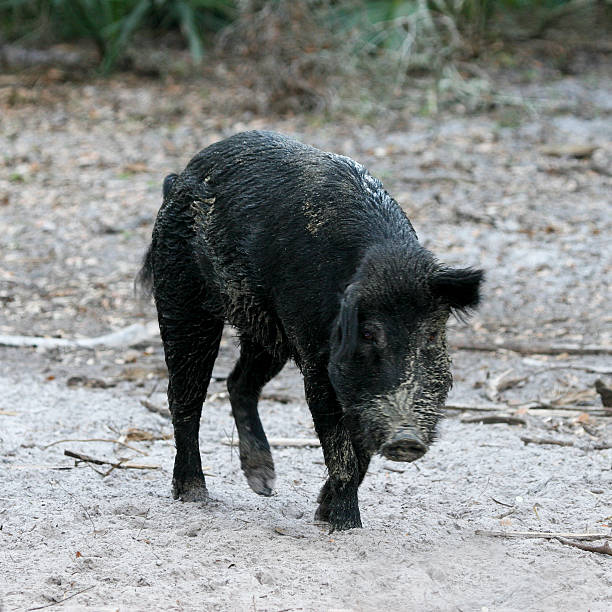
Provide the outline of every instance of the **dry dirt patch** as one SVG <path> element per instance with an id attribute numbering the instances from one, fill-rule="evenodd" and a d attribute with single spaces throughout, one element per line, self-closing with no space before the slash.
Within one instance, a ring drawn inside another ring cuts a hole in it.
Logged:
<path id="1" fill-rule="evenodd" d="M 44 335 L 74 338 L 104 333 L 155 317 L 151 307 L 134 301 L 131 282 L 149 237 L 164 174 L 181 169 L 197 149 L 238 129 L 269 128 L 292 133 L 315 145 L 347 154 L 365 163 L 406 209 L 422 241 L 449 264 L 483 266 L 488 275 L 484 305 L 469 324 L 450 327 L 452 343 L 603 347 L 598 354 L 523 355 L 509 351 L 454 352 L 455 386 L 449 404 L 498 404 L 525 424 L 462 422 L 462 417 L 481 413 L 449 412 L 438 442 L 423 460 L 407 467 L 375 460 L 360 492 L 364 529 L 334 535 L 312 522 L 317 491 L 326 476 L 319 448 L 276 448 L 279 483 L 275 498 L 257 498 L 244 483 L 235 451 L 219 442 L 233 433 L 223 381 L 237 355 L 229 332 L 225 339 L 203 418 L 201 444 L 213 500 L 208 505 L 174 503 L 169 495 L 173 450 L 168 420 L 144 408 L 141 399 L 163 407 L 165 382 L 161 349 L 158 340 L 123 349 L 0 349 L 0 602 L 6 611 L 52 605 L 75 609 L 313 609 L 608 610 L 612 604 L 611 558 L 544 539 L 503 539 L 475 534 L 480 530 L 610 533 L 612 451 L 595 447 L 610 444 L 611 418 L 604 416 L 593 384 L 598 377 L 610 382 L 610 195 L 612 144 L 609 109 L 592 101 L 610 99 L 610 80 L 566 79 L 541 89 L 552 103 L 510 127 L 497 116 L 418 118 L 382 129 L 347 121 L 321 128 L 305 119 L 229 118 L 202 112 L 201 90 L 119 80 L 81 85 L 16 87 L 20 100 L 2 98 L 0 198 L 0 334 Z M 306 438 L 314 436 L 297 371 L 288 367 L 266 390 L 261 412 L 269 436 Z M 118 463 L 125 459 L 157 469 L 114 469 L 104 477 L 110 466 L 78 465 L 62 454 L 65 449 Z M 130 447 L 109 442 L 56 442 L 62 439 L 120 439 L 132 427 L 152 433 L 152 440 L 128 440 Z M 573 446 L 524 444 L 520 436 L 560 439 Z M 568 144 L 594 147 L 586 157 L 549 149 Z M 548 412 L 528 407 L 547 404 Z"/>

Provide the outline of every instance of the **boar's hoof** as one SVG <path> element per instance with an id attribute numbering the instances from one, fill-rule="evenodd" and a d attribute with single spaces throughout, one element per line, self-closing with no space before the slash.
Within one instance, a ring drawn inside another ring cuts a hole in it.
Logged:
<path id="1" fill-rule="evenodd" d="M 251 448 L 248 454 L 246 452 L 241 458 L 242 468 L 247 479 L 249 487 L 256 493 L 263 496 L 273 496 L 275 481 L 275 470 L 271 454 L 268 449 L 259 449 L 255 450 Z"/>
<path id="2" fill-rule="evenodd" d="M 381 447 L 380 452 L 384 457 L 392 461 L 407 462 L 411 462 L 423 456 L 427 450 L 427 446 L 419 439 L 417 435 L 409 430 L 405 430 L 398 433 Z"/>
<path id="3" fill-rule="evenodd" d="M 318 499 L 319 505 L 315 513 L 315 522 L 324 522 L 330 524 L 330 532 L 362 527 L 358 506 L 354 508 L 349 507 L 345 504 L 340 507 L 334 507 L 341 504 L 335 504 L 330 495 L 328 482 L 322 489 Z"/>
<path id="4" fill-rule="evenodd" d="M 330 523 L 330 533 L 337 531 L 341 531 L 356 528 L 361 528 L 362 526 L 359 511 L 355 512 L 334 512 L 333 509 L 330 513 L 329 525 Z"/>
<path id="5" fill-rule="evenodd" d="M 205 502 L 209 498 L 207 489 L 203 477 L 201 478 L 194 477 L 192 478 L 179 481 L 176 479 L 173 480 L 173 499 L 179 499 L 184 502 Z"/>
<path id="6" fill-rule="evenodd" d="M 259 495 L 266 496 L 272 496 L 275 482 L 275 473 L 273 467 L 265 466 L 260 466 L 258 467 L 245 470 L 245 475 L 250 488 Z"/>

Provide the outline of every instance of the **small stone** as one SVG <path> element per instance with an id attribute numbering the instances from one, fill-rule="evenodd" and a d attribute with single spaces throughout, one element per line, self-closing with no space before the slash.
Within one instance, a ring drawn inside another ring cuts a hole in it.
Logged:
<path id="1" fill-rule="evenodd" d="M 274 579 L 270 573 L 259 570 L 254 574 L 259 583 L 263 585 L 269 585 L 274 584 Z"/>
<path id="2" fill-rule="evenodd" d="M 140 352 L 134 349 L 131 349 L 126 351 L 123 355 L 123 360 L 124 358 L 125 363 L 133 363 L 137 361 L 140 356 Z"/>

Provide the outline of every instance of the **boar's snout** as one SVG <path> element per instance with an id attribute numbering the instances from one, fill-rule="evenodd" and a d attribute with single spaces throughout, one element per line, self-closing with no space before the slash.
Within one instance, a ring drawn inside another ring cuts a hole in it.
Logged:
<path id="1" fill-rule="evenodd" d="M 426 444 L 424 443 L 413 429 L 402 428 L 395 433 L 392 438 L 382 445 L 379 452 L 386 458 L 393 461 L 411 462 L 423 456 L 427 450 Z"/>

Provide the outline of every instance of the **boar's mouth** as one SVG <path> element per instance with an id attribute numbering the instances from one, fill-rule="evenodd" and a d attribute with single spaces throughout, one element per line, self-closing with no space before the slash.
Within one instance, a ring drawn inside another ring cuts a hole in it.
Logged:
<path id="1" fill-rule="evenodd" d="M 380 447 L 379 452 L 386 458 L 393 461 L 404 462 L 411 462 L 423 456 L 427 450 L 427 445 L 421 440 L 416 431 L 411 428 L 400 428 L 391 438 Z"/>

